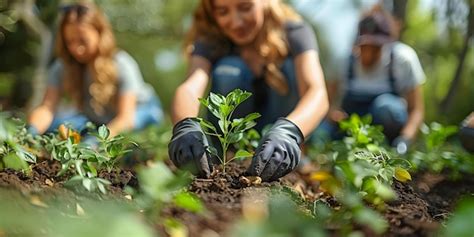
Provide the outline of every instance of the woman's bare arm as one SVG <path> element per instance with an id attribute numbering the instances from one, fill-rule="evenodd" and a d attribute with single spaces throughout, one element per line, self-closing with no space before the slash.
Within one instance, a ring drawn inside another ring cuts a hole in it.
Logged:
<path id="1" fill-rule="evenodd" d="M 43 99 L 42 103 L 32 111 L 28 117 L 28 124 L 33 127 L 37 129 L 39 134 L 44 133 L 48 129 L 52 122 L 54 117 L 54 113 L 56 109 L 59 100 L 60 94 L 58 87 L 51 87 L 50 85 L 47 89 Z"/>
<path id="2" fill-rule="evenodd" d="M 173 124 L 174 124 L 185 118 L 190 117 L 194 117 L 198 116 L 199 112 L 199 103 L 198 98 L 202 98 L 206 90 L 208 83 L 211 66 L 210 62 L 206 59 L 202 57 L 198 56 L 192 56 L 190 60 L 190 65 L 187 77 L 187 79 L 176 89 L 174 98 L 172 104 L 171 112 L 172 120 Z"/>
<path id="3" fill-rule="evenodd" d="M 295 57 L 295 65 L 297 80 L 299 86 L 300 100 L 293 111 L 286 118 L 297 124 L 305 137 L 309 135 L 319 124 L 328 112 L 329 105 L 324 78 L 318 55 L 315 50 L 310 50 Z"/>

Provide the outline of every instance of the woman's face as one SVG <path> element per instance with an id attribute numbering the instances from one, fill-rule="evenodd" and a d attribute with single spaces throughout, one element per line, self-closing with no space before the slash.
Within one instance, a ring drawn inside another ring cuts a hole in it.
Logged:
<path id="1" fill-rule="evenodd" d="M 368 69 L 372 68 L 380 59 L 381 57 L 382 46 L 378 45 L 360 45 L 360 58 L 363 68 Z"/>
<path id="2" fill-rule="evenodd" d="M 262 28 L 264 20 L 264 0 L 213 0 L 213 16 L 222 32 L 236 44 L 241 46 L 251 44 L 255 39 Z"/>
<path id="3" fill-rule="evenodd" d="M 83 63 L 87 63 L 94 59 L 98 52 L 99 38 L 100 40 L 99 33 L 93 26 L 83 23 L 67 23 L 64 28 L 64 40 L 67 48 L 69 52 L 78 62 Z"/>

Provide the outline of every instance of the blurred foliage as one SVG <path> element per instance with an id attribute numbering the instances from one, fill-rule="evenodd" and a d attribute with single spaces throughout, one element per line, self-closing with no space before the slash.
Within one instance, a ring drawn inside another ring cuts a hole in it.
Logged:
<path id="1" fill-rule="evenodd" d="M 440 4 L 445 4 L 450 5 L 429 12 L 421 11 L 419 7 L 419 0 L 409 1 L 406 25 L 402 40 L 414 48 L 419 57 L 427 77 L 427 79 L 424 89 L 425 93 L 426 113 L 427 120 L 431 121 L 435 120 L 452 124 L 458 124 L 468 114 L 474 109 L 472 102 L 474 87 L 472 80 L 474 76 L 474 50 L 469 50 L 464 67 L 461 82 L 451 107 L 447 113 L 439 113 L 439 109 L 438 104 L 446 95 L 454 77 L 455 71 L 459 61 L 459 55 L 463 46 L 463 41 L 466 33 L 467 21 L 466 7 L 469 5 L 474 8 L 473 2 L 459 0 L 453 1 L 437 2 Z M 444 28 L 442 23 L 446 24 Z"/>

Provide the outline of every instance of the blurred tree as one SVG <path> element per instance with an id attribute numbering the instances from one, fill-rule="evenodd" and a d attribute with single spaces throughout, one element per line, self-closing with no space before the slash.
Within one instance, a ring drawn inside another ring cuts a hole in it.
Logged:
<path id="1" fill-rule="evenodd" d="M 474 52 L 466 49 L 466 38 L 468 30 L 468 14 L 469 9 L 466 4 L 472 4 L 472 0 L 462 0 L 436 1 L 435 8 L 431 11 L 421 11 L 418 6 L 418 0 L 408 2 L 406 21 L 406 30 L 402 37 L 403 41 L 414 47 L 418 54 L 423 65 L 427 78 L 425 89 L 426 116 L 428 121 L 438 120 L 447 123 L 459 123 L 474 107 L 472 100 L 474 91 L 474 85 L 471 80 L 474 76 Z M 440 104 L 449 93 L 451 89 L 451 101 L 449 106 L 442 110 Z M 453 87 L 454 78 L 458 78 L 457 81 L 458 85 Z M 472 24 L 469 29 L 473 29 Z M 472 39 L 468 46 L 472 43 Z"/>
<path id="2" fill-rule="evenodd" d="M 51 32 L 44 21 L 53 18 L 46 14 L 40 15 L 40 6 L 53 6 L 58 1 L 10 0 L 1 0 L 0 5 L 0 34 L 2 39 L 0 42 L 0 57 L 9 59 L 4 62 L 0 67 L 0 72 L 10 74 L 10 80 L 13 80 L 11 90 L 10 106 L 24 106 L 28 98 L 31 94 L 31 90 L 24 90 L 29 85 L 33 85 L 35 90 L 34 96 L 39 97 L 41 93 L 49 57 L 51 53 L 51 47 L 52 37 Z M 34 70 L 27 70 L 33 66 Z M 43 12 L 48 14 L 48 11 Z"/>
<path id="3" fill-rule="evenodd" d="M 448 91 L 446 95 L 443 99 L 440 104 L 440 111 L 444 113 L 448 112 L 449 107 L 450 108 L 454 98 L 455 94 L 459 87 L 462 77 L 462 73 L 465 66 L 466 60 L 470 46 L 474 37 L 474 0 L 471 0 L 466 3 L 469 9 L 469 13 L 467 15 L 467 29 L 465 35 L 464 33 L 463 46 L 458 57 L 458 65 L 456 69 L 455 73 Z M 474 111 L 474 103 L 472 106 Z M 452 2 L 451 0 L 446 3 Z"/>

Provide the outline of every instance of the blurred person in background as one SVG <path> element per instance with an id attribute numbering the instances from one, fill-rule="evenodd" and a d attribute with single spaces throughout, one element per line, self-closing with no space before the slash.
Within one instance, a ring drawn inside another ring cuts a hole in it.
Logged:
<path id="1" fill-rule="evenodd" d="M 164 118 L 160 102 L 151 86 L 145 83 L 135 60 L 126 52 L 117 48 L 111 27 L 101 10 L 90 1 L 78 1 L 74 3 L 61 6 L 60 24 L 56 36 L 55 52 L 57 59 L 52 65 L 49 71 L 47 87 L 42 103 L 29 114 L 28 121 L 28 129 L 31 133 L 38 134 L 54 131 L 61 124 L 68 124 L 74 129 L 79 131 L 84 130 L 88 121 L 98 125 L 106 124 L 110 131 L 112 136 L 125 131 L 141 129 L 150 124 L 157 124 Z M 69 100 L 74 106 L 73 110 L 69 109 L 64 113 L 58 110 L 58 105 L 63 98 Z"/>
<path id="2" fill-rule="evenodd" d="M 190 65 L 186 80 L 177 88 L 172 106 L 172 117 L 174 124 L 173 135 L 169 145 L 169 157 L 177 167 L 190 166 L 199 176 L 208 176 L 212 170 L 212 162 L 205 148 L 210 144 L 197 121 L 191 119 L 199 115 L 199 99 L 204 97 L 209 83 L 211 92 L 225 95 L 238 88 L 254 94 L 238 108 L 233 116 L 241 117 L 252 112 L 258 112 L 263 116 L 257 120 L 257 130 L 268 124 L 274 124 L 261 139 L 247 171 L 249 175 L 261 177 L 263 181 L 275 180 L 291 172 L 299 164 L 301 153 L 300 145 L 327 114 L 328 102 L 324 79 L 318 56 L 317 45 L 313 30 L 294 10 L 279 0 L 201 0 L 194 14 L 194 21 L 187 38 L 186 45 Z"/>
<path id="3" fill-rule="evenodd" d="M 396 148 L 399 153 L 405 153 L 415 137 L 424 117 L 424 110 L 422 86 L 425 80 L 425 76 L 416 52 L 409 46 L 396 40 L 399 36 L 391 15 L 377 5 L 368 12 L 363 15 L 358 25 L 358 33 L 353 52 L 337 73 L 336 79 L 328 82 L 328 92 L 331 105 L 327 118 L 316 131 L 317 136 L 329 135 L 331 139 L 339 139 L 341 135 L 338 131 L 338 122 L 346 118 L 353 113 L 363 116 L 368 114 L 372 116 L 374 124 L 381 125 L 389 143 Z"/>
<path id="4" fill-rule="evenodd" d="M 465 149 L 471 152 L 474 152 L 474 112 L 470 112 L 472 113 L 462 122 L 459 134 L 460 138 L 462 144 Z"/>

